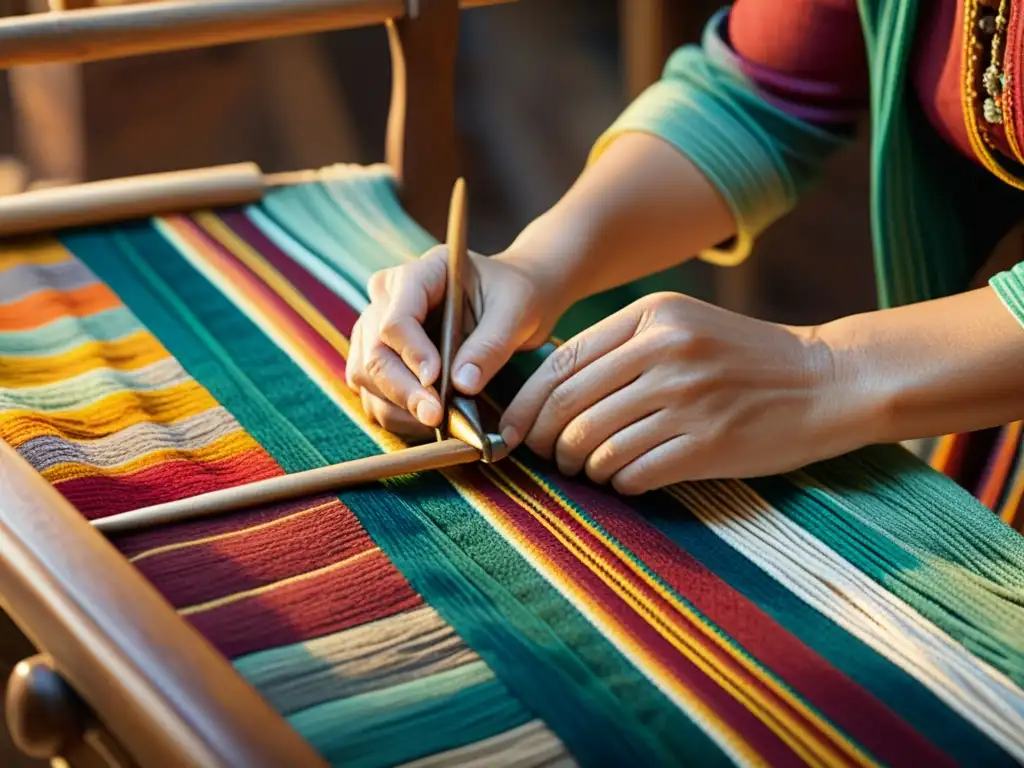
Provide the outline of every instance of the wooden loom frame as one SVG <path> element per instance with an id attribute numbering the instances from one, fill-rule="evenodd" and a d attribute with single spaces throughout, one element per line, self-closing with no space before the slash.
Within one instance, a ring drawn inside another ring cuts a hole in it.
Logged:
<path id="1" fill-rule="evenodd" d="M 98 766 L 217 766 L 255 768 L 322 766 L 324 761 L 102 535 L 8 444 L 0 440 L 0 606 L 41 652 L 16 667 L 7 692 L 9 727 L 18 746 L 36 758 L 62 758 L 74 768 Z M 0 19 L 0 67 L 56 61 L 77 62 L 387 23 L 392 63 L 392 91 L 385 159 L 394 170 L 403 206 L 424 228 L 442 240 L 450 191 L 458 173 L 455 131 L 455 66 L 460 8 L 497 4 L 508 0 L 418 0 L 397 0 L 162 0 L 142 5 L 64 11 Z M 300 180 L 303 176 L 265 177 L 253 164 L 78 185 L 0 197 L 0 240 L 67 226 L 145 216 L 173 210 L 255 202 L 266 186 Z"/>

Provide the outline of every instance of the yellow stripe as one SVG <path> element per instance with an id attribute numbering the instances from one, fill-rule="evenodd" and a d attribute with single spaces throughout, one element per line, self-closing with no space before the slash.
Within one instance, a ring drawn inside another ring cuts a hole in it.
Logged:
<path id="1" fill-rule="evenodd" d="M 644 648 L 637 643 L 606 610 L 572 582 L 560 577 L 561 572 L 544 551 L 519 535 L 497 507 L 482 494 L 468 486 L 457 485 L 460 492 L 505 539 L 521 552 L 536 570 L 555 583 L 599 630 L 619 647 L 642 669 L 646 668 L 648 674 L 657 687 L 671 686 L 677 697 L 685 700 L 694 719 L 712 729 L 731 749 L 752 765 L 767 766 L 765 759 L 751 747 L 743 737 L 726 723 L 695 694 L 673 677 L 671 670 L 647 655 Z M 522 503 L 513 496 L 513 500 Z"/>
<path id="2" fill-rule="evenodd" d="M 14 244 L 0 244 L 0 272 L 22 265 L 49 265 L 69 261 L 73 258 L 69 251 L 58 241 L 52 238 L 47 238 Z"/>
<path id="3" fill-rule="evenodd" d="M 313 579 L 330 572 L 341 569 L 375 553 L 380 552 L 380 548 L 375 546 L 339 561 L 315 570 L 289 577 L 270 584 L 236 593 L 203 603 L 179 609 L 179 614 L 187 616 L 203 612 L 234 603 L 247 598 L 262 595 L 288 585 Z"/>
<path id="4" fill-rule="evenodd" d="M 781 685 L 745 654 L 739 651 L 720 634 L 713 631 L 691 607 L 680 601 L 676 595 L 642 568 L 616 545 L 605 532 L 582 516 L 574 506 L 568 503 L 542 479 L 513 458 L 517 466 L 562 509 L 593 535 L 601 540 L 612 555 L 661 597 L 671 604 L 707 637 L 763 683 L 790 706 L 816 725 L 820 732 L 828 736 L 830 740 L 853 758 L 866 765 L 875 765 L 871 758 L 854 743 L 789 690 Z M 564 528 L 567 535 L 575 536 L 570 529 Z M 555 524 L 562 526 L 561 522 L 554 518 Z M 579 541 L 581 547 L 586 546 Z"/>
<path id="5" fill-rule="evenodd" d="M 202 413 L 219 405 L 196 381 L 190 381 L 162 390 L 138 392 L 120 391 L 81 408 L 42 414 L 36 411 L 16 410 L 0 412 L 0 435 L 15 448 L 39 436 L 53 435 L 67 439 L 87 440 L 110 436 L 130 426 L 141 423 L 172 424 Z"/>
<path id="6" fill-rule="evenodd" d="M 217 217 L 209 212 L 199 212 L 193 217 L 206 231 L 226 248 L 242 263 L 261 279 L 274 293 L 283 300 L 313 328 L 321 337 L 344 357 L 348 356 L 349 342 L 306 298 L 261 255 L 244 241 Z"/>
<path id="7" fill-rule="evenodd" d="M 742 680 L 730 676 L 727 670 L 721 669 L 717 660 L 686 635 L 693 635 L 674 623 L 662 610 L 648 604 L 623 581 L 599 554 L 594 552 L 573 532 L 495 466 L 489 467 L 515 492 L 508 495 L 531 514 L 567 549 L 579 554 L 575 556 L 651 625 L 678 651 L 757 717 L 807 762 L 814 765 L 829 765 L 841 760 L 840 756 L 816 737 L 816 733 L 793 719 L 789 713 L 771 702 L 759 691 L 747 690 Z M 678 605 L 680 612 L 687 616 L 697 633 L 711 640 L 755 677 L 772 689 L 776 689 L 757 667 L 742 663 L 746 660 L 715 634 L 710 634 L 701 620 L 683 605 Z M 644 579 L 665 598 L 675 603 L 657 584 Z"/>
<path id="8" fill-rule="evenodd" d="M 100 476 L 109 477 L 119 477 L 136 473 L 168 461 L 183 460 L 198 463 L 208 463 L 232 458 L 246 451 L 257 450 L 261 447 L 251 436 L 240 430 L 225 435 L 206 446 L 194 449 L 161 448 L 144 453 L 113 467 L 103 467 L 77 462 L 67 462 L 56 464 L 41 473 L 50 483 L 65 482 L 77 479 Z"/>
<path id="9" fill-rule="evenodd" d="M 55 383 L 69 379 L 95 369 L 105 367 L 121 371 L 137 370 L 169 357 L 168 353 L 148 331 L 141 330 L 122 339 L 114 341 L 88 341 L 62 354 L 45 357 L 0 357 L 0 369 L 4 376 L 4 387 L 21 388 Z"/>
<path id="10" fill-rule="evenodd" d="M 220 290 L 222 294 L 266 334 L 344 413 L 385 451 L 398 450 L 408 447 L 400 438 L 369 421 L 363 410 L 358 395 L 351 390 L 316 358 L 297 345 L 291 335 L 275 321 L 275 317 L 226 276 L 207 259 L 203 251 L 203 245 L 165 220 L 159 220 L 156 225 L 176 247 L 186 260 Z"/>
<path id="11" fill-rule="evenodd" d="M 223 533 L 208 536 L 192 540 L 169 544 L 143 551 L 129 558 L 130 562 L 134 563 L 158 555 L 203 545 L 244 535 L 278 526 L 308 515 L 325 510 L 331 507 L 342 507 L 341 502 L 336 499 L 332 500 L 283 516 L 271 521 Z"/>

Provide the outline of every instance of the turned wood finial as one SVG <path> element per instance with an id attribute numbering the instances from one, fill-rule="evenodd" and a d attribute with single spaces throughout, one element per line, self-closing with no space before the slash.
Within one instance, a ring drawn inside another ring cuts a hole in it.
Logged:
<path id="1" fill-rule="evenodd" d="M 37 655 L 19 663 L 11 673 L 6 696 L 6 715 L 8 728 L 15 745 L 28 756 L 39 759 L 52 759 L 61 756 L 67 747 L 80 739 L 85 722 L 85 707 L 79 698 L 54 667 L 51 659 L 44 655 Z"/>

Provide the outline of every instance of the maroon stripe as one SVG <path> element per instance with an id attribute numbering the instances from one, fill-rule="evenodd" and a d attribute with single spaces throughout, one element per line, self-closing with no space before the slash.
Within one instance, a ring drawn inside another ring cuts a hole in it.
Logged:
<path id="1" fill-rule="evenodd" d="M 280 468 L 260 449 L 250 449 L 234 457 L 208 462 L 200 462 L 183 459 L 168 460 L 129 475 L 101 475 L 54 482 L 54 486 L 89 519 L 95 519 L 152 505 L 181 499 L 223 488 L 252 482 L 281 474 Z"/>
<path id="2" fill-rule="evenodd" d="M 137 562 L 136 566 L 165 596 L 176 607 L 196 604 L 265 585 L 324 567 L 372 548 L 374 544 L 352 512 L 337 502 L 331 506 L 261 530 L 240 533 L 230 538 L 156 554 Z"/>
<path id="3" fill-rule="evenodd" d="M 272 242 L 258 228 L 242 211 L 220 213 L 220 218 L 237 235 L 257 251 L 309 301 L 315 308 L 345 336 L 349 337 L 359 314 Z"/>
<path id="4" fill-rule="evenodd" d="M 378 620 L 422 605 L 423 601 L 382 552 L 376 551 L 348 565 L 310 578 L 294 582 L 265 593 L 249 597 L 187 617 L 195 627 L 229 659 L 260 650 L 301 642 Z"/>
<path id="5" fill-rule="evenodd" d="M 231 514 L 170 524 L 116 536 L 115 541 L 118 548 L 125 556 L 130 557 L 150 549 L 235 531 L 273 521 L 313 506 L 337 501 L 336 497 L 325 496 L 243 510 Z"/>
<path id="6" fill-rule="evenodd" d="M 804 765 L 797 755 L 769 728 L 744 706 L 681 654 L 656 630 L 617 595 L 596 575 L 559 542 L 538 521 L 479 471 L 460 470 L 460 479 L 485 496 L 489 503 L 500 509 L 517 531 L 517 535 L 549 557 L 563 575 L 611 616 L 616 625 L 623 630 L 643 649 L 643 653 L 656 661 L 712 710 L 771 764 L 777 766 Z M 723 658 L 720 652 L 705 645 L 706 650 Z"/>
<path id="7" fill-rule="evenodd" d="M 178 221 L 193 230 L 195 234 L 203 239 L 210 249 L 214 249 L 224 258 L 228 259 L 249 278 L 250 282 L 246 287 L 257 299 L 259 303 L 272 307 L 284 317 L 284 322 L 291 326 L 288 331 L 299 336 L 311 349 L 317 360 L 339 379 L 344 380 L 345 370 L 345 360 L 341 353 L 332 346 L 299 314 L 255 273 L 209 233 L 195 220 L 182 216 Z"/>
<path id="8" fill-rule="evenodd" d="M 837 727 L 885 764 L 953 765 L 949 758 L 880 701 L 791 634 L 781 625 L 676 544 L 651 526 L 623 501 L 580 482 L 559 478 L 558 487 L 606 531 L 714 624 L 820 712 Z"/>

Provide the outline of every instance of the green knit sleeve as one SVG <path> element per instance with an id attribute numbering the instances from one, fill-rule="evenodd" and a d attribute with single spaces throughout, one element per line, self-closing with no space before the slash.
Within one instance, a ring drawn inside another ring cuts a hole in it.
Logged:
<path id="1" fill-rule="evenodd" d="M 990 283 L 1004 304 L 1024 327 L 1024 261 L 1008 270 L 997 274 L 991 278 Z"/>
<path id="2" fill-rule="evenodd" d="M 632 131 L 656 135 L 675 146 L 693 162 L 721 193 L 737 221 L 738 235 L 729 248 L 707 251 L 701 257 L 719 265 L 736 265 L 748 256 L 757 235 L 793 208 L 803 190 L 816 179 L 825 159 L 850 137 L 831 132 L 794 118 L 763 100 L 738 66 L 719 32 L 728 14 L 725 8 L 709 21 L 701 46 L 686 46 L 676 51 L 669 60 L 662 78 L 637 98 L 597 142 L 591 153 L 591 163 L 618 137 Z"/>

